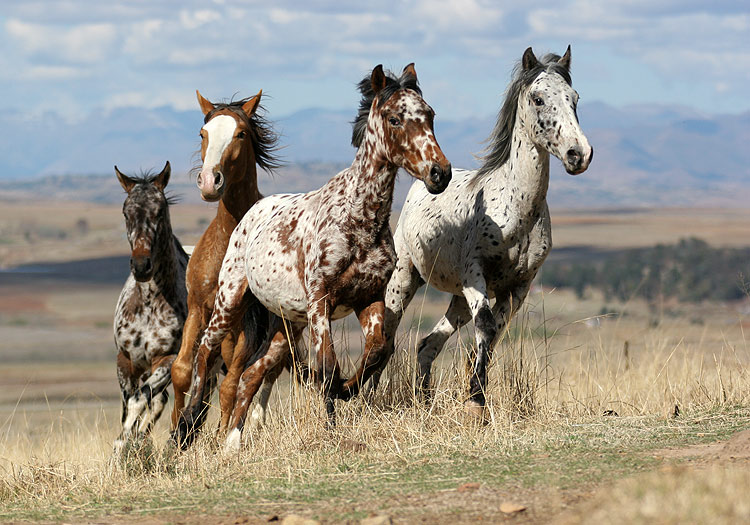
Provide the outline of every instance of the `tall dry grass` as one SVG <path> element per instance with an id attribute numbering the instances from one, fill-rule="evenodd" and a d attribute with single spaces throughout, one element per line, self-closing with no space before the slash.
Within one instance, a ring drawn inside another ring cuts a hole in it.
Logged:
<path id="1" fill-rule="evenodd" d="M 448 344 L 435 366 L 433 403 L 423 406 L 413 392 L 418 332 L 413 329 L 402 332 L 396 352 L 375 395 L 337 404 L 339 426 L 333 431 L 327 430 L 321 398 L 316 389 L 287 379 L 280 381 L 272 396 L 267 424 L 258 431 L 245 430 L 243 448 L 238 455 L 224 456 L 211 430 L 216 428 L 216 409 L 197 445 L 181 454 L 168 447 L 165 421 L 146 445 L 129 447 L 119 461 L 112 458 L 112 442 L 120 427 L 115 409 L 82 414 L 59 414 L 45 426 L 29 426 L 17 415 L 0 428 L 0 517 L 17 516 L 21 509 L 44 505 L 59 512 L 110 512 L 130 500 L 140 502 L 139 510 L 188 507 L 194 503 L 183 487 L 217 487 L 217 491 L 237 489 L 233 483 L 240 478 L 252 493 L 294 498 L 295 487 L 323 479 L 331 483 L 355 479 L 364 483 L 424 486 L 432 481 L 428 474 L 411 480 L 404 472 L 419 471 L 426 465 L 491 453 L 509 456 L 563 446 L 577 439 L 605 442 L 618 447 L 647 447 L 647 441 L 663 430 L 678 431 L 690 419 L 746 417 L 750 399 L 750 352 L 738 327 L 700 325 L 681 318 L 665 319 L 656 324 L 635 314 L 576 320 L 563 306 L 538 295 L 518 315 L 495 348 L 490 373 L 486 424 L 480 424 L 462 410 L 469 386 L 465 363 L 471 348 L 472 329 L 466 328 Z M 344 330 L 337 336 L 339 348 L 359 345 Z M 209 504 L 221 508 L 220 500 Z"/>

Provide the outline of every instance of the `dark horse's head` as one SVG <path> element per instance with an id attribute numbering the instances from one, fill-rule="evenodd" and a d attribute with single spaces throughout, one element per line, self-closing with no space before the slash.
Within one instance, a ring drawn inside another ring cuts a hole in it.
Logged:
<path id="1" fill-rule="evenodd" d="M 123 207 L 128 239 L 131 247 L 130 265 L 132 274 L 137 281 L 144 282 L 152 278 L 155 266 L 152 253 L 157 243 L 173 242 L 171 238 L 159 238 L 166 231 L 170 231 L 168 207 L 169 199 L 164 195 L 164 190 L 168 183 L 171 171 L 169 161 L 158 175 L 147 175 L 139 177 L 130 177 L 122 174 L 116 166 L 114 167 L 118 180 L 127 194 Z"/>

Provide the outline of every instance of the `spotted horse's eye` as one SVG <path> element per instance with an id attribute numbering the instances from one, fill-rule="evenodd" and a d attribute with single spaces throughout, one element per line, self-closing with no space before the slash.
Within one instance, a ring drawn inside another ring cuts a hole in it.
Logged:
<path id="1" fill-rule="evenodd" d="M 388 120 L 391 125 L 394 126 L 400 126 L 401 123 L 399 119 L 393 116 L 390 116 Z"/>
<path id="2" fill-rule="evenodd" d="M 544 101 L 541 97 L 535 96 L 533 99 L 535 105 L 538 106 L 542 106 L 544 105 Z"/>

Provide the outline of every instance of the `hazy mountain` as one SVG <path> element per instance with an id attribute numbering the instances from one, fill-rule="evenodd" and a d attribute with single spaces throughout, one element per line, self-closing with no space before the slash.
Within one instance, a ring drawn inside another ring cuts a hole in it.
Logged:
<path id="1" fill-rule="evenodd" d="M 554 160 L 549 200 L 559 205 L 587 207 L 650 205 L 744 205 L 750 192 L 750 112 L 734 115 L 704 115 L 687 107 L 646 105 L 616 108 L 597 102 L 580 105 L 580 122 L 595 150 L 594 161 L 587 173 L 577 177 L 566 176 L 559 162 Z M 175 173 L 186 172 L 195 162 L 202 116 L 198 110 L 181 112 L 170 108 L 145 109 L 127 108 L 91 115 L 73 124 L 50 112 L 32 118 L 14 110 L 0 114 L 0 125 L 6 132 L 0 147 L 0 178 L 3 192 L 46 176 L 81 174 L 111 174 L 114 163 L 127 172 L 161 167 L 168 158 Z M 354 150 L 350 145 L 352 111 L 309 109 L 275 119 L 276 128 L 282 135 L 280 154 L 290 165 L 276 177 L 260 181 L 263 192 L 300 191 L 317 187 L 353 159 Z M 456 167 L 476 167 L 473 155 L 481 152 L 494 124 L 494 114 L 485 118 L 451 121 L 438 118 L 435 132 L 445 153 Z M 400 177 L 396 202 L 400 202 L 411 180 L 405 174 Z M 50 193 L 73 183 L 54 178 L 57 182 L 46 187 Z"/>

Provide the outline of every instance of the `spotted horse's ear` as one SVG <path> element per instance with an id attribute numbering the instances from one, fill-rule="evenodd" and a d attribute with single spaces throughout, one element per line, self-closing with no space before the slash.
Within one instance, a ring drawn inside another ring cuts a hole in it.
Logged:
<path id="1" fill-rule="evenodd" d="M 402 77 L 405 76 L 410 76 L 414 78 L 416 80 L 418 80 L 416 71 L 414 65 L 414 63 L 411 63 L 404 67 L 404 68 L 402 72 Z"/>
<path id="2" fill-rule="evenodd" d="M 570 70 L 571 58 L 571 47 L 572 46 L 568 45 L 567 49 L 563 56 L 558 60 L 558 64 L 559 64 L 569 71 Z"/>
<path id="3" fill-rule="evenodd" d="M 115 164 L 114 169 L 118 180 L 123 188 L 127 193 L 131 193 L 130 192 L 136 184 L 135 180 L 125 175 L 120 171 Z"/>
<path id="4" fill-rule="evenodd" d="M 533 52 L 531 47 L 528 47 L 525 51 L 522 58 L 522 69 L 528 71 L 539 65 L 539 63 Z"/>
<path id="5" fill-rule="evenodd" d="M 171 167 L 169 161 L 167 161 L 162 171 L 154 178 L 153 182 L 154 186 L 158 189 L 163 192 L 167 185 L 169 181 L 171 173 Z"/>
<path id="6" fill-rule="evenodd" d="M 382 64 L 379 64 L 373 69 L 371 77 L 371 86 L 374 94 L 377 95 L 386 85 L 386 77 L 383 70 Z"/>

